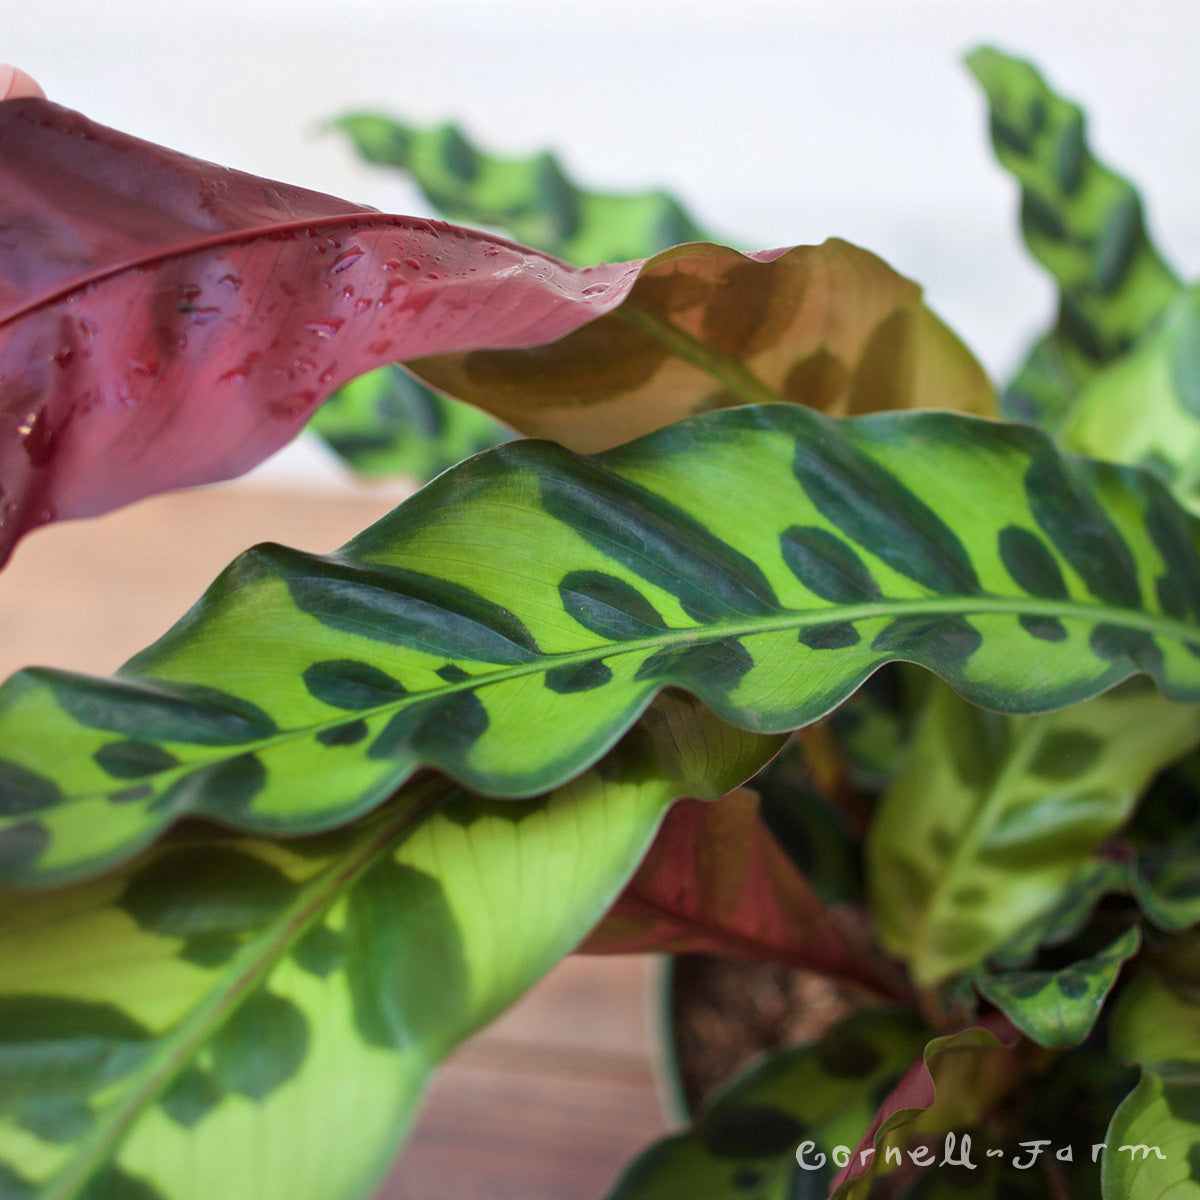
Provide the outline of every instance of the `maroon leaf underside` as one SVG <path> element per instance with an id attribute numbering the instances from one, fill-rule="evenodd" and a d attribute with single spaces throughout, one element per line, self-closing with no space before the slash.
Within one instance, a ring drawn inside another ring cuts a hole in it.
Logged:
<path id="1" fill-rule="evenodd" d="M 638 277 L 639 262 L 580 269 L 509 242 L 440 222 L 393 215 L 202 162 L 119 133 L 44 100 L 0 102 L 0 564 L 23 532 L 55 519 L 95 514 L 165 489 L 231 478 L 249 469 L 293 438 L 322 400 L 346 381 L 380 364 L 436 354 L 539 345 L 557 340 L 621 304 Z M 749 257 L 771 262 L 779 251 Z"/>
<path id="2" fill-rule="evenodd" d="M 671 808 L 643 864 L 603 920 L 578 950 L 587 954 L 665 953 L 706 952 L 803 968 L 862 985 L 880 995 L 897 997 L 905 992 L 903 979 L 872 953 L 866 940 L 855 935 L 852 921 L 824 906 L 758 818 L 759 796 L 743 787 L 716 801 L 681 800 Z"/>

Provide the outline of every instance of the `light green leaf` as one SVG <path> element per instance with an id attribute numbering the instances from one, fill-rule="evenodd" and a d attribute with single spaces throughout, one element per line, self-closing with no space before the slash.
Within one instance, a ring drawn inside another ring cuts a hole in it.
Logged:
<path id="1" fill-rule="evenodd" d="M 1057 971 L 1018 971 L 983 975 L 976 983 L 981 994 L 1002 1010 L 1024 1035 L 1044 1046 L 1062 1048 L 1077 1046 L 1087 1039 L 1124 963 L 1137 952 L 1141 942 L 1140 931 L 1135 926 L 1099 953 Z"/>
<path id="2" fill-rule="evenodd" d="M 1195 512 L 1200 506 L 1200 288 L 1181 291 L 1156 326 L 1128 355 L 1116 362 L 1085 387 L 1068 414 L 1063 427 L 1063 443 L 1077 452 L 1107 459 L 1140 464 L 1162 476 L 1180 501 Z"/>
<path id="3" fill-rule="evenodd" d="M 794 1197 L 824 1196 L 838 1168 L 831 1158 L 835 1146 L 854 1146 L 875 1112 L 874 1096 L 896 1082 L 925 1042 L 919 1022 L 909 1013 L 876 1010 L 858 1013 L 833 1028 L 822 1040 L 777 1053 L 730 1085 L 688 1131 L 655 1144 L 625 1171 L 608 1200 L 677 1200 L 684 1196 L 702 1196 L 707 1200 L 790 1200 Z M 807 1143 L 802 1166 L 796 1155 L 803 1142 Z"/>
<path id="4" fill-rule="evenodd" d="M 907 961 L 919 985 L 935 984 L 975 966 L 1056 905 L 1079 869 L 1126 822 L 1139 796 L 1156 772 L 1191 748 L 1200 737 L 1200 708 L 1170 703 L 1140 683 L 1063 711 L 1040 717 L 1012 718 L 974 708 L 943 687 L 929 702 L 902 776 L 886 795 L 868 836 L 868 882 L 884 946 Z"/>
<path id="5" fill-rule="evenodd" d="M 1144 963 L 1118 999 L 1111 1024 L 1110 1039 L 1114 1056 L 1143 1067 L 1140 1083 L 1118 1108 L 1108 1129 L 1101 1168 L 1104 1200 L 1195 1200 L 1200 1197 L 1200 1048 L 1200 937 L 1194 933 L 1173 938 L 1151 962 Z"/>
<path id="6" fill-rule="evenodd" d="M 1153 247 L 1145 231 L 1140 200 L 1131 184 L 1096 160 L 1087 147 L 1084 116 L 1077 106 L 1055 94 L 1030 64 L 985 47 L 968 56 L 968 64 L 985 91 L 990 108 L 992 141 L 998 160 L 1022 186 L 1021 226 L 1028 248 L 1059 285 L 1059 312 L 1054 330 L 1038 342 L 1004 396 L 1004 411 L 1012 418 L 1056 426 L 1073 396 L 1107 364 L 1123 355 L 1152 324 L 1179 289 L 1178 280 Z"/>
<path id="7" fill-rule="evenodd" d="M 1137 1088 L 1120 1104 L 1107 1130 L 1102 1161 L 1102 1194 L 1105 1200 L 1200 1200 L 1200 1162 L 1195 1147 L 1200 1144 L 1200 1069 L 1180 1071 L 1145 1068 Z"/>
<path id="8" fill-rule="evenodd" d="M 797 728 L 831 711 L 883 663 L 901 658 L 933 669 L 973 704 L 1035 712 L 1081 702 L 1138 671 L 1152 675 L 1172 699 L 1200 700 L 1200 530 L 1150 475 L 1131 469 L 1062 458 L 1036 430 L 944 414 L 888 414 L 840 423 L 795 406 L 771 404 L 704 415 L 603 455 L 581 458 L 546 442 L 514 442 L 452 469 L 334 555 L 321 557 L 266 545 L 241 556 L 173 630 L 108 680 L 30 669 L 0 688 L 0 784 L 5 790 L 0 862 L 8 879 L 58 880 L 113 863 L 187 813 L 262 833 L 314 831 L 346 822 L 382 802 L 419 767 L 432 767 L 483 794 L 514 797 L 552 789 L 600 757 L 664 687 L 684 687 L 729 722 L 768 734 Z M 1067 819 L 1054 804 L 1008 807 L 992 835 L 1015 856 L 1048 837 L 1054 853 L 1085 853 L 1122 799 L 1104 791 Z M 1126 780 L 1195 718 L 1147 696 L 1141 711 L 1157 713 L 1117 778 Z M 1112 746 L 1132 736 L 1114 729 Z"/>
<path id="9" fill-rule="evenodd" d="M 193 824 L 114 873 L 61 890 L 5 896 L 0 925 L 0 1193 L 12 1200 L 153 1200 L 334 1200 L 360 1196 L 380 1179 L 409 1125 L 432 1068 L 459 1042 L 498 1013 L 579 942 L 636 867 L 668 802 L 683 791 L 711 795 L 740 781 L 762 752 L 762 740 L 729 730 L 684 697 L 663 697 L 640 726 L 596 768 L 547 796 L 520 802 L 486 801 L 428 777 L 360 824 L 314 839 L 272 843 Z"/>
<path id="10" fill-rule="evenodd" d="M 423 483 L 458 462 L 482 450 L 510 439 L 512 435 L 479 410 L 431 391 L 398 366 L 389 366 L 364 374 L 342 388 L 314 413 L 308 427 L 320 435 L 357 473 L 368 477 L 403 476 Z"/>
<path id="11" fill-rule="evenodd" d="M 714 240 L 699 228 L 678 202 L 661 190 L 626 195 L 585 190 L 570 179 L 558 159 L 549 151 L 524 159 L 496 157 L 477 148 L 454 124 L 423 129 L 374 113 L 352 113 L 333 123 L 350 137 L 359 153 L 370 162 L 406 171 L 438 212 L 448 220 L 473 226 L 484 225 L 501 229 L 518 241 L 580 265 L 643 258 L 680 242 Z"/>
<path id="12" fill-rule="evenodd" d="M 1085 928 L 1102 898 L 1111 893 L 1127 892 L 1130 887 L 1130 866 L 1127 860 L 1099 855 L 1086 861 L 1079 866 L 1052 907 L 1025 926 L 1008 942 L 991 955 L 992 963 L 1001 970 L 1024 967 L 1035 958 L 1040 947 L 1061 945 L 1077 935 Z"/>

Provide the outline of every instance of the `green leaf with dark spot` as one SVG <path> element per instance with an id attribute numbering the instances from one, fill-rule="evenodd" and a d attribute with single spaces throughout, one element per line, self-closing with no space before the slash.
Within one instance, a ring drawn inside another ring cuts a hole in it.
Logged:
<path id="1" fill-rule="evenodd" d="M 674 694 L 657 700 L 641 722 L 599 765 L 545 796 L 526 801 L 492 802 L 427 776 L 386 807 L 346 829 L 314 838 L 269 841 L 193 822 L 132 862 L 94 880 L 53 890 L 7 894 L 0 929 L 0 1192 L 33 1200 L 159 1196 L 173 1200 L 329 1200 L 367 1195 L 391 1165 L 434 1067 L 461 1041 L 500 1012 L 580 942 L 636 868 L 671 800 L 687 792 L 707 801 L 740 783 L 777 744 L 723 725 L 694 700 Z M 230 951 L 201 961 L 189 949 L 207 939 Z"/>
<path id="2" fill-rule="evenodd" d="M 278 1087 L 294 1076 L 303 1064 L 309 1048 L 308 1020 L 292 1001 L 259 988 L 248 995 L 225 1023 L 217 1029 L 208 1046 L 214 1081 L 223 1092 L 241 1095 L 256 1101 L 263 1101 Z"/>
<path id="3" fill-rule="evenodd" d="M 1006 416 L 1056 427 L 1073 398 L 1111 362 L 1121 357 L 1150 327 L 1179 290 L 1178 281 L 1146 234 L 1138 195 L 1130 183 L 1095 159 L 1087 146 L 1084 118 L 1077 106 L 1055 94 L 1030 64 L 987 47 L 970 54 L 967 63 L 983 88 L 989 104 L 993 145 L 999 162 L 1020 183 L 1022 199 L 1021 225 L 1027 247 L 1059 288 L 1059 315 L 1053 330 L 1040 339 L 1008 388 L 1003 401 Z"/>
<path id="4" fill-rule="evenodd" d="M 1200 740 L 1200 709 L 1167 701 L 1141 683 L 1134 683 L 1078 706 L 1043 716 L 1004 718 L 981 712 L 941 686 L 930 693 L 904 770 L 886 794 L 867 838 L 868 881 L 883 944 L 906 960 L 920 985 L 939 983 L 1012 945 L 1029 925 L 1039 929 L 1076 885 L 1078 874 L 1126 821 L 1151 778 Z"/>
<path id="5" fill-rule="evenodd" d="M 0 759 L 19 799 L 0 805 L 0 865 L 12 881 L 63 881 L 120 861 L 184 816 L 205 816 L 250 832 L 301 834 L 333 828 L 379 806 L 420 769 L 431 768 L 480 793 L 513 799 L 549 791 L 602 757 L 663 687 L 686 688 L 723 719 L 757 733 L 784 733 L 824 717 L 889 660 L 908 660 L 937 673 L 971 704 L 1006 712 L 1045 713 L 1094 697 L 1137 671 L 1150 674 L 1171 701 L 1200 701 L 1200 612 L 1153 581 L 1200 576 L 1200 533 L 1156 479 L 1137 469 L 1059 457 L 1037 430 L 942 413 L 890 414 L 836 421 L 798 406 L 772 404 L 708 413 L 603 454 L 583 457 L 543 441 L 505 445 L 450 471 L 331 556 L 261 546 L 237 559 L 175 627 L 108 680 L 34 671 L 20 673 L 0 689 Z M 1027 775 L 1040 788 L 986 822 L 988 869 L 1010 878 L 1023 857 L 1043 883 L 1026 891 L 997 945 L 1054 899 L 1048 877 L 1062 882 L 1128 809 L 1129 783 L 1114 787 L 1082 747 L 1126 744 L 1121 731 L 1099 737 L 1064 714 L 1046 728 L 1075 731 L 1030 752 Z M 1160 712 L 1117 776 L 1135 781 L 1192 745 L 1192 711 L 1143 696 L 1133 713 Z M 1033 595 L 1003 559 L 1001 530 L 1042 530 L 1040 579 L 1053 559 L 1065 593 Z M 137 739 L 162 751 L 161 768 L 138 776 L 134 794 L 95 757 L 149 713 L 154 721 Z M 976 795 L 965 783 L 945 809 L 963 823 Z M 1055 621 L 1061 640 L 1034 637 L 1029 621 Z M 983 904 L 968 915 L 973 925 L 1004 906 Z M 905 822 L 904 843 L 925 820 Z"/>
<path id="6" fill-rule="evenodd" d="M 368 162 L 405 171 L 445 219 L 474 226 L 483 225 L 503 230 L 515 239 L 581 265 L 646 257 L 679 242 L 711 240 L 674 199 L 660 191 L 631 194 L 602 193 L 583 189 L 572 182 L 555 156 L 545 153 L 522 159 L 497 157 L 477 148 L 455 125 L 423 129 L 374 113 L 354 113 L 334 121 Z"/>
<path id="7" fill-rule="evenodd" d="M 1018 971 L 984 975 L 975 983 L 983 997 L 1001 1009 L 1024 1035 L 1044 1046 L 1066 1048 L 1081 1044 L 1089 1035 L 1124 963 L 1139 949 L 1141 938 L 1135 926 L 1098 954 L 1056 971 Z"/>
<path id="8" fill-rule="evenodd" d="M 837 1145 L 853 1145 L 874 1113 L 873 1094 L 896 1083 L 924 1042 L 918 1022 L 907 1013 L 876 1010 L 859 1014 L 830 1029 L 817 1043 L 789 1048 L 773 1055 L 725 1089 L 689 1130 L 655 1144 L 629 1167 L 609 1194 L 609 1200 L 677 1200 L 683 1196 L 703 1196 L 707 1200 L 745 1200 L 753 1196 L 823 1196 L 837 1170 L 830 1156 Z M 806 1167 L 799 1165 L 796 1152 L 804 1142 Z"/>
<path id="9" fill-rule="evenodd" d="M 510 439 L 514 435 L 481 411 L 429 389 L 398 366 L 392 365 L 370 371 L 342 387 L 315 412 L 308 425 L 357 473 L 370 478 L 403 477 L 424 483 L 469 456 Z"/>
<path id="10" fill-rule="evenodd" d="M 1126 355 L 1093 378 L 1080 392 L 1067 414 L 1062 433 L 1064 443 L 1077 452 L 1111 460 L 1141 464 L 1160 476 L 1189 510 L 1200 510 L 1200 288 L 1180 290 L 1152 329 Z"/>

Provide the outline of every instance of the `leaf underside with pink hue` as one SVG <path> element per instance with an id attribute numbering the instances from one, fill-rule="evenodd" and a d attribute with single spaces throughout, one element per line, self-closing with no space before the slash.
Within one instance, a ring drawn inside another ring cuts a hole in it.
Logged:
<path id="1" fill-rule="evenodd" d="M 327 196 L 203 163 L 120 134 L 46 101 L 25 100 L 0 104 L 0 487 L 0 554 L 7 554 L 19 534 L 50 519 L 95 513 L 164 489 L 229 477 L 243 472 L 294 437 L 323 397 L 352 377 L 388 361 L 457 349 L 514 346 L 555 339 L 620 301 L 636 275 L 636 264 L 580 270 L 506 242 L 438 222 L 391 216 Z"/>
<path id="2" fill-rule="evenodd" d="M 204 163 L 112 131 L 46 101 L 23 100 L 0 107 L 0 560 L 26 530 L 56 518 L 94 514 L 161 490 L 237 476 L 290 440 L 324 398 L 346 381 L 385 362 L 404 361 L 430 382 L 503 418 L 521 432 L 555 438 L 574 450 L 594 451 L 708 408 L 766 400 L 794 400 L 837 413 L 884 407 L 949 407 L 990 412 L 992 392 L 977 362 L 920 301 L 920 289 L 867 252 L 840 242 L 749 255 L 704 244 L 675 248 L 646 261 L 582 269 L 508 242 L 438 222 L 395 216 Z"/>
<path id="3" fill-rule="evenodd" d="M 782 963 L 856 981 L 889 995 L 897 989 L 836 914 L 823 906 L 759 818 L 759 796 L 743 787 L 714 802 L 684 800 L 673 806 L 641 867 L 602 922 L 579 949 L 581 953 L 598 954 L 706 952 Z"/>

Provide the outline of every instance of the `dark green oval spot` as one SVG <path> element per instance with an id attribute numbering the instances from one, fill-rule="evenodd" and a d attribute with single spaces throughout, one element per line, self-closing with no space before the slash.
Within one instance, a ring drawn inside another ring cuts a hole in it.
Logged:
<path id="1" fill-rule="evenodd" d="M 793 1153 L 804 1136 L 804 1125 L 788 1114 L 778 1109 L 751 1105 L 717 1106 L 697 1130 L 707 1150 L 716 1157 L 732 1159 L 751 1159 Z"/>
<path id="2" fill-rule="evenodd" d="M 357 660 L 340 659 L 315 662 L 303 672 L 303 680 L 310 693 L 317 699 L 333 707 L 353 711 L 385 706 L 407 695 L 407 690 L 393 677 L 369 664 Z"/>
<path id="3" fill-rule="evenodd" d="M 62 791 L 54 781 L 8 760 L 0 760 L 0 816 L 16 816 L 59 805 L 64 799 Z"/>
<path id="4" fill-rule="evenodd" d="M 1006 570 L 1016 583 L 1029 594 L 1044 599 L 1065 600 L 1068 596 L 1067 588 L 1057 561 L 1042 539 L 1032 532 L 1016 525 L 1009 525 L 1000 531 L 998 538 L 999 553 Z"/>
<path id="5" fill-rule="evenodd" d="M 581 625 L 608 641 L 624 641 L 653 635 L 667 629 L 662 616 L 643 594 L 627 582 L 615 576 L 597 571 L 573 571 L 564 576 L 559 585 L 559 592 L 565 611 Z"/>
<path id="6" fill-rule="evenodd" d="M 597 660 L 553 668 L 546 672 L 544 679 L 545 687 L 558 694 L 571 694 L 593 690 L 608 683 L 612 677 L 612 672 L 606 664 Z"/>
<path id="7" fill-rule="evenodd" d="M 214 1079 L 220 1088 L 260 1101 L 295 1074 L 303 1062 L 308 1046 L 308 1022 L 298 1007 L 289 1000 L 260 988 L 251 994 L 218 1030 L 209 1045 Z"/>
<path id="8" fill-rule="evenodd" d="M 412 704 L 396 713 L 371 744 L 367 756 L 376 759 L 418 756 L 439 762 L 447 762 L 462 758 L 474 743 L 488 729 L 489 719 L 487 710 L 474 692 L 465 691 L 430 698 Z"/>
<path id="9" fill-rule="evenodd" d="M 346 746 L 356 744 L 365 738 L 369 731 L 367 723 L 360 719 L 319 730 L 316 735 L 317 741 L 326 746 Z"/>
<path id="10" fill-rule="evenodd" d="M 861 641 L 861 635 L 853 622 L 835 621 L 803 627 L 799 632 L 798 641 L 813 650 L 833 650 L 844 649 L 857 644 Z"/>
<path id="11" fill-rule="evenodd" d="M 293 899 L 297 886 L 276 867 L 256 857 L 225 846 L 196 846 L 165 851 L 134 872 L 117 902 L 144 929 L 166 936 L 187 939 L 203 936 L 246 932 L 261 927 Z"/>
<path id="12" fill-rule="evenodd" d="M 191 1128 L 219 1104 L 224 1094 L 208 1073 L 193 1065 L 184 1069 L 159 1099 L 159 1103 L 170 1118 L 185 1128 Z"/>
<path id="13" fill-rule="evenodd" d="M 1062 781 L 1079 777 L 1091 768 L 1103 752 L 1103 744 L 1099 739 L 1085 731 L 1068 729 L 1050 733 L 1042 741 L 1030 765 L 1032 773 L 1044 779 Z"/>
<path id="14" fill-rule="evenodd" d="M 855 604 L 875 601 L 881 596 L 878 585 L 861 559 L 844 540 L 819 527 L 792 526 L 781 535 L 781 550 L 784 561 L 804 587 L 824 599 L 836 604 Z"/>
<path id="15" fill-rule="evenodd" d="M 134 739 L 108 743 L 95 752 L 94 759 L 110 776 L 122 779 L 136 779 L 179 765 L 179 759 L 161 747 L 151 743 Z"/>
<path id="16" fill-rule="evenodd" d="M 1032 636 L 1040 640 L 1051 642 L 1060 642 L 1067 639 L 1068 633 L 1061 621 L 1054 617 L 1023 614 L 1018 618 L 1021 627 Z"/>

